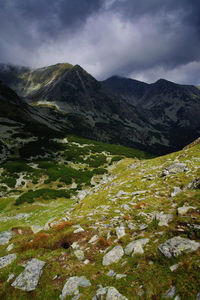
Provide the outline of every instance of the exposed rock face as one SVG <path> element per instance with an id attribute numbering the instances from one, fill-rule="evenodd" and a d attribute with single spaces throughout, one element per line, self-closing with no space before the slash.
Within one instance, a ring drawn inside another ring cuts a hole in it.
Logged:
<path id="1" fill-rule="evenodd" d="M 176 164 L 172 164 L 166 167 L 163 171 L 163 176 L 176 174 L 182 172 L 186 171 L 187 169 L 187 165 L 184 163 L 174 163 Z"/>
<path id="2" fill-rule="evenodd" d="M 32 291 L 36 288 L 40 277 L 42 273 L 42 270 L 45 264 L 45 262 L 37 259 L 36 258 L 32 258 L 27 264 L 24 271 L 18 276 L 12 284 L 13 287 L 20 289 L 24 291 Z"/>
<path id="3" fill-rule="evenodd" d="M 200 243 L 194 241 L 189 239 L 183 238 L 179 236 L 175 237 L 174 237 L 168 240 L 164 243 L 160 245 L 159 245 L 158 249 L 163 253 L 163 255 L 167 257 L 167 258 L 171 258 L 173 256 L 175 257 L 183 253 L 185 253 L 195 251 L 200 247 Z"/>
<path id="4" fill-rule="evenodd" d="M 124 254 L 123 248 L 120 246 L 115 246 L 112 250 L 107 253 L 103 258 L 103 262 L 102 262 L 105 266 L 109 265 L 113 263 L 117 263 L 122 257 Z"/>
<path id="5" fill-rule="evenodd" d="M 17 257 L 16 254 L 9 254 L 9 255 L 2 257 L 0 257 L 0 269 L 5 267 L 12 263 Z"/>
<path id="6" fill-rule="evenodd" d="M 87 287 L 91 286 L 91 284 L 89 280 L 87 280 L 85 276 L 80 276 L 82 277 L 73 276 L 75 277 L 70 277 L 66 282 L 63 288 L 62 293 L 60 296 L 60 299 L 63 300 L 64 300 L 66 296 L 75 295 L 79 294 L 79 292 L 78 288 L 81 287 Z"/>
<path id="7" fill-rule="evenodd" d="M 13 236 L 13 232 L 11 231 L 3 231 L 5 232 L 1 232 L 0 235 L 0 245 L 3 245 L 9 242 L 9 241 Z"/>
<path id="8" fill-rule="evenodd" d="M 113 77 L 103 82 L 99 82 L 78 65 L 73 66 L 68 64 L 56 64 L 56 65 L 33 70 L 25 68 L 21 68 L 20 72 L 12 66 L 0 69 L 0 79 L 28 101 L 33 101 L 37 106 L 37 110 L 47 119 L 54 120 L 53 124 L 60 128 L 64 128 L 85 137 L 127 145 L 145 150 L 151 153 L 164 153 L 177 150 L 199 137 L 200 133 L 199 108 L 200 91 L 195 86 L 186 86 L 180 85 L 161 79 L 152 84 L 148 84 L 134 80 L 123 78 Z M 41 107 L 42 103 L 48 105 L 48 108 Z M 64 115 L 62 112 L 68 112 Z"/>
<path id="9" fill-rule="evenodd" d="M 126 255 L 137 254 L 142 254 L 144 253 L 143 246 L 145 246 L 149 241 L 149 239 L 147 238 L 143 238 L 145 239 L 141 239 L 133 241 L 127 245 L 125 249 L 125 253 Z"/>

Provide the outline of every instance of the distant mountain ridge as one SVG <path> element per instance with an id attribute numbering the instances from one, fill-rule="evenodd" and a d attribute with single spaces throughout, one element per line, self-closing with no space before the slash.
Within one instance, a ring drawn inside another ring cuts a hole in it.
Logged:
<path id="1" fill-rule="evenodd" d="M 61 130 L 78 134 L 85 137 L 102 141 L 134 147 L 143 150 L 158 154 L 163 154 L 181 149 L 192 141 L 199 137 L 200 133 L 200 90 L 193 86 L 181 85 L 162 79 L 150 84 L 131 79 L 115 76 L 101 82 L 98 81 L 78 65 L 73 66 L 69 64 L 57 64 L 52 66 L 32 70 L 24 67 L 6 66 L 0 65 L 0 79 L 6 84 L 16 91 L 27 103 L 31 103 L 35 108 L 46 120 L 50 120 L 52 127 L 55 126 Z"/>

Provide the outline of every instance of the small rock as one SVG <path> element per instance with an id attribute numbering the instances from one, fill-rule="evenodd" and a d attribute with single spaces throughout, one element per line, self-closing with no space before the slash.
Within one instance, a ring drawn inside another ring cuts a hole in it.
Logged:
<path id="1" fill-rule="evenodd" d="M 174 297 L 176 293 L 176 287 L 174 286 L 168 290 L 164 295 L 163 298 L 168 298 L 170 299 L 174 298 Z"/>
<path id="2" fill-rule="evenodd" d="M 114 277 L 116 274 L 114 270 L 110 270 L 107 274 L 108 277 Z"/>
<path id="3" fill-rule="evenodd" d="M 75 277 L 70 277 L 66 282 L 63 288 L 62 293 L 60 296 L 60 299 L 63 300 L 64 300 L 66 296 L 74 295 L 78 295 L 79 293 L 79 289 L 78 291 L 79 286 L 82 287 L 87 287 L 91 286 L 90 280 L 89 282 L 84 275 L 80 277 L 74 276 Z"/>
<path id="4" fill-rule="evenodd" d="M 13 236 L 13 232 L 11 231 L 3 231 L 5 232 L 1 232 L 0 235 L 0 245 L 4 245 L 4 244 L 8 243 Z"/>
<path id="5" fill-rule="evenodd" d="M 143 238 L 145 239 L 141 239 L 135 240 L 128 244 L 125 249 L 125 253 L 126 255 L 130 255 L 131 253 L 136 254 L 142 254 L 144 253 L 143 246 L 145 246 L 149 241 L 149 239 L 147 238 Z"/>
<path id="6" fill-rule="evenodd" d="M 14 273 L 11 273 L 8 278 L 7 281 L 8 282 L 9 282 L 15 277 Z"/>
<path id="7" fill-rule="evenodd" d="M 186 238 L 183 238 L 179 236 L 175 237 L 174 237 L 168 240 L 164 243 L 160 245 L 159 246 L 158 248 L 163 254 L 165 256 L 170 259 L 173 255 L 175 257 L 183 253 L 185 253 L 195 251 L 200 247 L 200 243 L 194 241 Z"/>
<path id="8" fill-rule="evenodd" d="M 174 187 L 174 189 L 172 193 L 171 192 L 171 197 L 173 197 L 177 195 L 179 193 L 183 191 L 178 187 Z"/>
<path id="9" fill-rule="evenodd" d="M 38 225 L 33 225 L 32 224 L 31 229 L 33 232 L 35 234 L 41 231 L 42 229 L 43 231 L 43 227 Z"/>
<path id="10" fill-rule="evenodd" d="M 76 233 L 83 232 L 85 230 L 81 227 L 80 227 L 73 232 Z"/>
<path id="11" fill-rule="evenodd" d="M 119 262 L 119 261 L 122 257 L 124 255 L 124 251 L 122 247 L 120 246 L 115 246 L 112 250 L 107 253 L 103 258 L 103 260 L 102 264 L 106 266 L 112 264 L 112 263 L 116 263 Z"/>
<path id="12" fill-rule="evenodd" d="M 13 287 L 20 289 L 24 291 L 32 291 L 36 288 L 40 277 L 42 273 L 43 268 L 45 264 L 45 262 L 35 258 L 32 259 L 27 262 L 25 269 L 16 279 L 12 284 Z"/>
<path id="13" fill-rule="evenodd" d="M 90 262 L 89 261 L 87 258 L 83 263 L 86 265 Z"/>
<path id="14" fill-rule="evenodd" d="M 157 220 L 159 221 L 158 226 L 168 226 L 168 222 L 172 220 L 173 216 L 170 214 L 165 214 L 162 212 L 158 213 L 157 212 L 155 216 L 156 220 Z"/>
<path id="15" fill-rule="evenodd" d="M 196 297 L 196 300 L 200 300 L 200 291 L 199 291 Z"/>
<path id="16" fill-rule="evenodd" d="M 125 274 L 116 274 L 116 279 L 121 279 L 127 277 L 127 275 Z"/>
<path id="17" fill-rule="evenodd" d="M 124 225 L 119 226 L 121 227 L 116 227 L 116 234 L 118 238 L 119 239 L 124 236 L 126 235 L 125 230 L 125 229 Z"/>
<path id="18" fill-rule="evenodd" d="M 178 215 L 183 215 L 187 213 L 190 209 L 196 209 L 196 207 L 190 206 L 182 206 L 184 207 L 179 207 L 178 210 Z"/>
<path id="19" fill-rule="evenodd" d="M 84 258 L 84 252 L 81 250 L 76 250 L 75 249 L 74 254 L 77 258 L 78 260 L 82 261 Z"/>
<path id="20" fill-rule="evenodd" d="M 126 297 L 119 293 L 117 289 L 113 287 L 109 287 L 107 293 L 106 300 L 128 300 Z"/>
<path id="21" fill-rule="evenodd" d="M 186 189 L 200 189 L 200 177 L 195 178 L 191 183 L 189 183 L 186 187 Z"/>
<path id="22" fill-rule="evenodd" d="M 0 257 L 0 269 L 5 267 L 12 263 L 17 257 L 16 254 L 10 254 L 3 257 Z"/>
<path id="23" fill-rule="evenodd" d="M 177 268 L 178 270 L 179 264 L 178 262 L 177 264 L 175 264 L 171 266 L 170 265 L 170 269 L 172 272 L 176 270 Z"/>
<path id="24" fill-rule="evenodd" d="M 184 163 L 173 163 L 175 164 L 168 165 L 168 166 L 164 168 L 163 172 L 163 176 L 176 174 L 182 172 L 187 171 L 187 165 Z"/>
<path id="25" fill-rule="evenodd" d="M 88 243 L 92 244 L 96 242 L 99 238 L 99 236 L 98 235 L 94 235 L 89 241 Z"/>
<path id="26" fill-rule="evenodd" d="M 15 244 L 10 244 L 6 249 L 7 252 L 11 251 L 12 249 L 13 251 L 14 245 Z"/>

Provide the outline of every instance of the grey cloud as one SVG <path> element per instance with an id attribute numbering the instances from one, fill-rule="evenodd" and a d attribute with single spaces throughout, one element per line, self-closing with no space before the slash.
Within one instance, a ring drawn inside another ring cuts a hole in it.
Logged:
<path id="1" fill-rule="evenodd" d="M 144 79 L 151 82 L 162 77 L 180 82 L 196 84 L 199 80 L 198 68 L 200 60 L 200 3 L 196 0 L 88 0 L 0 0 L 0 62 L 7 62 L 28 65 L 37 67 L 62 62 L 68 62 L 81 65 L 99 79 L 103 79 L 114 74 Z"/>

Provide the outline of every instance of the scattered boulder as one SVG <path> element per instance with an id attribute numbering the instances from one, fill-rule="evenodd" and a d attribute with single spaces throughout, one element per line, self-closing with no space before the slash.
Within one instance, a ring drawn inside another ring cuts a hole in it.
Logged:
<path id="1" fill-rule="evenodd" d="M 42 273 L 43 268 L 45 264 L 45 262 L 35 258 L 32 259 L 27 262 L 25 269 L 15 280 L 12 284 L 13 287 L 20 289 L 24 291 L 33 291 L 37 287 L 39 279 Z"/>
<path id="2" fill-rule="evenodd" d="M 94 242 L 98 242 L 96 241 L 100 238 L 99 237 L 98 235 L 94 235 L 89 241 L 88 243 L 91 244 L 96 243 Z"/>
<path id="3" fill-rule="evenodd" d="M 0 245 L 4 245 L 4 244 L 8 243 L 13 236 L 13 232 L 11 231 L 3 231 L 5 232 L 1 232 L 0 235 Z"/>
<path id="4" fill-rule="evenodd" d="M 176 288 L 177 287 L 173 286 L 164 294 L 163 298 L 172 299 L 173 299 L 176 293 Z"/>
<path id="5" fill-rule="evenodd" d="M 77 259 L 81 261 L 84 260 L 85 256 L 84 257 L 84 252 L 81 250 L 76 250 L 75 249 L 74 254 L 77 258 Z"/>
<path id="6" fill-rule="evenodd" d="M 183 238 L 179 236 L 175 237 L 174 237 L 168 240 L 164 243 L 160 245 L 159 245 L 158 249 L 160 250 L 162 254 L 168 258 L 170 258 L 173 256 L 175 257 L 183 253 L 185 253 L 195 251 L 200 247 L 200 243 L 194 241 L 186 238 Z"/>
<path id="7" fill-rule="evenodd" d="M 8 245 L 8 247 L 6 249 L 7 252 L 11 251 L 12 249 L 13 251 L 14 245 L 15 244 L 12 244 Z"/>
<path id="8" fill-rule="evenodd" d="M 188 170 L 187 167 L 188 166 L 184 163 L 173 163 L 175 164 L 168 165 L 168 166 L 164 168 L 163 172 L 163 176 L 172 175 L 182 172 L 184 172 Z"/>
<path id="9" fill-rule="evenodd" d="M 200 177 L 195 178 L 191 183 L 189 183 L 186 187 L 186 189 L 200 189 Z"/>
<path id="10" fill-rule="evenodd" d="M 11 273 L 8 278 L 7 281 L 8 282 L 9 282 L 15 277 L 14 273 Z"/>
<path id="11" fill-rule="evenodd" d="M 179 193 L 183 191 L 178 187 L 174 187 L 174 189 L 172 193 L 171 192 L 171 197 L 173 197 L 177 195 Z"/>
<path id="12" fill-rule="evenodd" d="M 199 291 L 196 297 L 196 300 L 200 300 L 200 291 Z"/>
<path id="13" fill-rule="evenodd" d="M 149 239 L 148 238 L 145 238 L 141 239 L 135 240 L 128 244 L 125 249 L 125 253 L 126 255 L 137 254 L 142 254 L 144 253 L 143 246 L 145 246 L 149 241 Z"/>
<path id="14" fill-rule="evenodd" d="M 178 215 L 183 215 L 187 213 L 190 209 L 196 209 L 196 207 L 190 206 L 182 206 L 184 207 L 179 207 L 178 210 Z"/>
<path id="15" fill-rule="evenodd" d="M 101 263 L 105 266 L 110 265 L 110 264 L 119 262 L 119 260 L 123 257 L 124 253 L 124 251 L 122 247 L 118 245 L 119 246 L 116 246 L 103 257 L 103 262 Z"/>
<path id="16" fill-rule="evenodd" d="M 118 292 L 118 290 L 114 287 L 105 287 L 107 288 L 100 287 L 96 292 L 95 296 L 91 299 L 94 300 L 105 300 L 103 299 L 108 300 L 128 300 L 128 298 L 127 298 Z M 106 297 L 106 298 L 104 297 L 105 295 Z"/>
<path id="17" fill-rule="evenodd" d="M 16 254 L 10 254 L 3 257 L 0 257 L 0 269 L 1 269 L 7 266 L 13 262 L 17 257 Z"/>
<path id="18" fill-rule="evenodd" d="M 61 300 L 65 299 L 66 296 L 77 295 L 79 294 L 79 287 L 87 287 L 91 286 L 91 284 L 89 280 L 87 280 L 85 276 L 79 276 L 81 277 L 75 276 L 74 277 L 70 277 L 66 282 L 63 288 L 62 293 L 60 296 L 60 298 Z"/>
<path id="19" fill-rule="evenodd" d="M 118 238 L 119 239 L 124 236 L 125 236 L 126 232 L 125 234 L 125 229 L 124 225 L 120 225 L 120 227 L 116 227 L 116 234 Z"/>
<path id="20" fill-rule="evenodd" d="M 165 214 L 162 212 L 158 213 L 157 212 L 155 216 L 156 220 L 157 220 L 159 221 L 158 226 L 168 226 L 168 222 L 170 222 L 173 218 L 174 217 L 170 214 Z"/>

